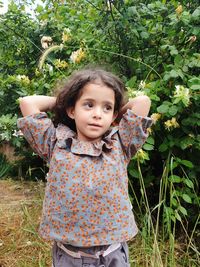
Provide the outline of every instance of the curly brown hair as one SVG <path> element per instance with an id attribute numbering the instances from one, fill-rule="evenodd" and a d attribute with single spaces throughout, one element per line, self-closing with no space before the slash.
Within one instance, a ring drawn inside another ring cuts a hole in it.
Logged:
<path id="1" fill-rule="evenodd" d="M 122 81 L 116 76 L 112 73 L 99 68 L 97 69 L 87 69 L 74 72 L 67 81 L 65 81 L 57 97 L 56 104 L 54 108 L 54 122 L 57 126 L 59 122 L 60 123 L 64 124 L 71 128 L 72 130 L 76 131 L 75 122 L 67 115 L 66 110 L 71 107 L 74 107 L 76 102 L 81 95 L 82 90 L 86 84 L 91 83 L 99 83 L 107 86 L 113 90 L 115 94 L 115 101 L 114 112 L 118 112 L 121 108 L 123 104 L 125 87 Z"/>

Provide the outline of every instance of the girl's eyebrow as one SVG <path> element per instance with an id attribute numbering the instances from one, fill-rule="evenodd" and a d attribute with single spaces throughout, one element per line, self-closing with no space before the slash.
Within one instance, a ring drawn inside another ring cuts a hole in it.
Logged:
<path id="1" fill-rule="evenodd" d="M 111 101 L 107 100 L 102 102 L 105 104 L 108 104 L 114 106 L 114 103 Z M 83 101 L 97 101 L 95 99 L 91 98 L 87 98 L 83 99 Z"/>
<path id="2" fill-rule="evenodd" d="M 104 103 L 109 105 L 114 106 L 114 103 L 110 101 L 105 101 Z"/>

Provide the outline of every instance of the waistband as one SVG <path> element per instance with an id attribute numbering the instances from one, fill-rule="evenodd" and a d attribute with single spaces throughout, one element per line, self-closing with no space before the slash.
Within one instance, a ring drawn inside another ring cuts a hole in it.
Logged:
<path id="1" fill-rule="evenodd" d="M 100 256 L 102 256 L 104 257 L 108 255 L 112 252 L 116 250 L 121 247 L 121 243 L 118 243 L 109 245 L 107 249 L 106 250 L 102 250 L 98 251 L 94 254 L 89 254 L 84 252 L 80 250 L 81 251 L 72 251 L 65 247 L 63 243 L 57 242 L 57 246 L 60 248 L 69 255 L 75 258 L 87 257 L 92 258 L 99 259 Z"/>

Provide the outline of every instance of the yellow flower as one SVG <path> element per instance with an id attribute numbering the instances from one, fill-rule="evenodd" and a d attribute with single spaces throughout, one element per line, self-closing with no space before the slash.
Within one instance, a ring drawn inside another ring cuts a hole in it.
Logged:
<path id="1" fill-rule="evenodd" d="M 142 80 L 141 80 L 139 85 L 139 89 L 144 89 L 146 86 L 146 82 Z"/>
<path id="2" fill-rule="evenodd" d="M 49 47 L 49 46 L 52 42 L 52 38 L 49 36 L 44 36 L 41 38 L 41 42 L 42 48 L 44 48 L 45 49 Z"/>
<path id="3" fill-rule="evenodd" d="M 143 163 L 145 160 L 149 160 L 149 158 L 148 153 L 143 150 L 144 149 L 139 149 L 136 154 L 135 156 L 136 158 L 137 159 L 141 162 Z"/>
<path id="4" fill-rule="evenodd" d="M 27 85 L 30 84 L 30 80 L 28 76 L 24 75 L 17 75 L 16 77 L 18 81 L 22 82 L 22 83 Z"/>
<path id="5" fill-rule="evenodd" d="M 161 114 L 159 113 L 153 113 L 151 116 L 151 118 L 154 122 L 155 123 L 161 118 Z"/>
<path id="6" fill-rule="evenodd" d="M 152 133 L 152 128 L 148 127 L 150 128 L 147 128 L 147 132 L 150 136 Z"/>
<path id="7" fill-rule="evenodd" d="M 176 128 L 180 127 L 180 126 L 176 120 L 176 118 L 174 117 L 170 120 L 166 120 L 168 121 L 164 122 L 165 126 L 166 129 L 170 131 L 171 130 L 174 128 Z"/>
<path id="8" fill-rule="evenodd" d="M 195 138 L 194 134 L 191 133 L 187 135 L 190 136 L 188 137 Z"/>
<path id="9" fill-rule="evenodd" d="M 62 39 L 63 43 L 64 43 L 70 40 L 71 38 L 71 32 L 69 28 L 65 28 L 62 34 Z"/>
<path id="10" fill-rule="evenodd" d="M 58 59 L 57 58 L 54 62 L 55 67 L 60 69 L 64 69 L 68 67 L 68 63 L 66 61 Z"/>
<path id="11" fill-rule="evenodd" d="M 172 127 L 176 128 L 180 127 L 178 122 L 177 121 L 175 117 L 174 116 L 171 120 Z"/>
<path id="12" fill-rule="evenodd" d="M 126 87 L 128 94 L 128 96 L 130 99 L 135 97 L 138 96 L 142 96 L 147 94 L 143 91 L 141 90 L 135 90 L 135 89 L 130 87 Z"/>
<path id="13" fill-rule="evenodd" d="M 190 93 L 189 89 L 184 87 L 185 86 L 179 85 L 174 86 L 176 87 L 175 91 L 174 92 L 173 99 L 174 97 L 174 102 L 175 104 L 179 102 L 180 101 L 182 101 L 185 106 L 188 106 L 190 102 Z"/>
<path id="14" fill-rule="evenodd" d="M 176 8 L 176 12 L 177 16 L 180 16 L 182 14 L 183 10 L 183 7 L 184 6 L 180 5 Z"/>
<path id="15" fill-rule="evenodd" d="M 86 57 L 86 54 L 84 50 L 82 49 L 84 48 L 81 48 L 76 51 L 72 52 L 71 57 L 70 55 L 70 60 L 74 63 L 80 63 L 80 61 Z"/>
<path id="16" fill-rule="evenodd" d="M 39 70 L 37 69 L 39 68 L 36 68 L 35 73 L 36 76 L 39 76 L 40 74 Z"/>

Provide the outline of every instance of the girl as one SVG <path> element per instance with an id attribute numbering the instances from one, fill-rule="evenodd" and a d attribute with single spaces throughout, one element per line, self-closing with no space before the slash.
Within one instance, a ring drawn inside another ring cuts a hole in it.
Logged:
<path id="1" fill-rule="evenodd" d="M 136 235 L 137 229 L 128 194 L 128 187 L 127 166 L 131 158 L 147 139 L 147 129 L 152 121 L 147 117 L 150 107 L 150 99 L 146 96 L 136 97 L 122 107 L 124 90 L 124 86 L 120 79 L 110 73 L 100 69 L 87 69 L 75 73 L 66 84 L 57 97 L 39 96 L 30 96 L 20 99 L 20 107 L 24 118 L 18 119 L 18 125 L 25 137 L 36 152 L 50 164 L 43 208 L 43 214 L 40 229 L 41 236 L 47 240 L 54 240 L 53 255 L 53 267 L 60 267 L 72 266 L 77 267 L 123 267 L 130 266 L 128 262 L 128 247 L 126 242 Z M 45 112 L 54 109 L 55 117 L 55 124 L 50 120 Z M 117 117 L 121 118 L 118 126 L 110 127 Z"/>

